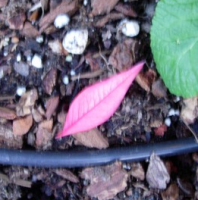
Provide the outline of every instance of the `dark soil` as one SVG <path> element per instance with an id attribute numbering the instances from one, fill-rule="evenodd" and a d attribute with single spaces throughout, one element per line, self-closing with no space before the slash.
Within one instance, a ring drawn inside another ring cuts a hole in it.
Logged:
<path id="1" fill-rule="evenodd" d="M 157 73 L 150 48 L 150 37 L 149 33 L 156 2 L 152 0 L 137 0 L 119 1 L 120 6 L 124 11 L 114 6 L 107 12 L 102 13 L 102 15 L 94 14 L 89 0 L 86 6 L 83 1 L 79 0 L 74 8 L 67 12 L 70 17 L 69 25 L 57 30 L 53 25 L 54 20 L 48 22 L 51 17 L 50 13 L 61 4 L 62 0 L 49 0 L 43 17 L 41 8 L 28 12 L 33 6 L 41 1 L 35 0 L 28 1 L 22 0 L 1 0 L 0 5 L 0 141 L 1 148 L 41 150 L 58 150 L 87 149 L 86 144 L 79 146 L 79 139 L 74 136 L 68 136 L 61 139 L 55 139 L 56 134 L 62 130 L 66 114 L 71 102 L 80 91 L 87 86 L 128 68 L 139 61 L 147 60 L 139 80 L 134 81 L 117 111 L 108 121 L 97 127 L 107 141 L 109 148 L 142 144 L 148 145 L 157 142 L 174 140 L 192 135 L 191 130 L 197 131 L 197 121 L 190 125 L 191 129 L 183 121 L 180 116 L 183 104 L 182 100 L 169 93 Z M 64 169 L 45 169 L 33 167 L 1 166 L 0 175 L 0 199 L 6 199 L 13 200 L 18 199 L 53 200 L 73 199 L 95 200 L 94 195 L 102 199 L 108 199 L 108 195 L 103 198 L 97 194 L 97 185 L 88 190 L 93 180 L 82 175 L 84 170 L 90 168 Z M 198 199 L 197 186 L 197 166 L 198 158 L 196 153 L 163 159 L 170 175 L 170 181 L 165 189 L 151 189 L 145 178 L 141 179 L 139 173 L 135 177 L 131 174 L 134 170 L 134 163 L 120 163 L 121 168 L 117 167 L 118 175 L 124 173 L 120 181 L 127 184 L 122 190 L 119 184 L 114 187 L 117 192 L 112 199 L 125 199 L 130 200 L 143 199 L 147 200 L 162 199 Z M 72 55 L 62 49 L 62 41 L 65 34 L 71 29 L 87 28 L 89 34 L 88 43 L 82 55 Z M 132 39 L 127 37 L 117 31 L 118 23 L 125 18 L 135 20 L 140 24 L 140 33 Z M 30 59 L 36 54 L 42 57 L 43 68 L 39 69 L 32 66 Z M 25 87 L 27 92 L 36 89 L 37 97 L 27 93 L 25 100 L 17 94 L 18 87 Z M 96 167 L 103 172 L 102 178 L 109 178 L 111 169 Z M 110 10 L 113 14 L 103 26 L 99 27 L 98 23 L 104 20 L 103 17 L 109 15 Z M 115 56 L 121 66 L 110 62 L 113 50 L 117 52 Z M 49 47 L 50 41 L 59 41 L 59 50 Z M 136 163 L 142 166 L 142 173 L 146 174 L 148 167 L 148 162 Z M 26 116 L 31 116 L 29 121 L 18 125 L 17 120 L 24 120 Z M 26 98 L 36 99 L 31 105 L 25 106 Z M 25 22 L 31 22 L 32 26 L 27 32 L 25 28 Z M 90 73 L 88 78 L 78 78 L 78 74 Z M 45 23 L 46 27 L 39 25 L 46 15 L 49 15 Z M 38 43 L 35 38 L 42 35 L 44 42 Z M 62 79 L 67 75 L 69 79 L 69 83 L 65 85 Z M 170 115 L 171 108 L 180 114 Z M 103 69 L 101 74 L 94 76 L 94 72 Z M 160 87 L 154 90 L 154 84 L 160 82 Z M 173 186 L 177 188 L 171 192 L 166 189 Z M 121 51 L 115 49 L 117 44 L 121 44 Z M 99 145 L 99 141 L 91 145 L 95 148 Z M 170 127 L 166 123 L 167 117 L 171 122 Z M 106 187 L 102 189 L 108 193 L 110 189 Z M 21 23 L 22 13 L 26 18 Z M 65 60 L 72 56 L 71 63 Z M 21 61 L 16 60 L 20 53 Z M 75 71 L 75 76 L 71 75 L 71 71 Z M 31 124 L 29 128 L 25 127 L 29 123 Z M 124 59 L 121 55 L 124 50 Z M 129 38 L 130 42 L 124 42 Z M 125 182 L 124 176 L 128 176 Z M 15 20 L 10 20 L 14 16 Z M 22 131 L 28 129 L 25 133 Z"/>

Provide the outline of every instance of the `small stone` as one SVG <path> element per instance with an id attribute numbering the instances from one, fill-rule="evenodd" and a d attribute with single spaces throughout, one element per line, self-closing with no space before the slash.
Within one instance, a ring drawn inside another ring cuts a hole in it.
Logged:
<path id="1" fill-rule="evenodd" d="M 172 108 L 171 108 L 168 113 L 168 116 L 174 116 L 175 114 L 175 110 Z"/>
<path id="2" fill-rule="evenodd" d="M 84 6 L 87 6 L 88 2 L 88 0 L 84 0 L 83 3 Z"/>
<path id="3" fill-rule="evenodd" d="M 16 91 L 16 93 L 18 96 L 22 96 L 26 91 L 26 87 L 24 86 L 19 86 Z"/>
<path id="4" fill-rule="evenodd" d="M 67 33 L 63 40 L 63 45 L 64 49 L 68 51 L 69 53 L 76 54 L 82 54 L 84 51 L 86 47 L 88 40 L 88 30 L 86 29 L 79 29 L 77 30 L 72 30 Z"/>
<path id="5" fill-rule="evenodd" d="M 65 60 L 67 61 L 65 62 L 72 62 L 73 57 L 71 57 L 73 56 L 69 54 L 70 55 L 67 55 Z"/>
<path id="6" fill-rule="evenodd" d="M 171 119 L 170 118 L 166 118 L 164 122 L 165 124 L 165 125 L 169 127 L 171 124 Z"/>
<path id="7" fill-rule="evenodd" d="M 70 19 L 68 15 L 64 14 L 60 14 L 55 18 L 54 25 L 55 27 L 60 29 L 61 28 L 62 28 L 67 25 L 69 24 Z"/>
<path id="8" fill-rule="evenodd" d="M 5 58 L 8 54 L 8 51 L 6 50 L 4 50 L 3 54 Z"/>
<path id="9" fill-rule="evenodd" d="M 13 44 L 17 44 L 19 42 L 19 38 L 15 36 L 13 37 L 12 37 L 11 41 Z"/>
<path id="10" fill-rule="evenodd" d="M 34 67 L 39 69 L 43 67 L 42 63 L 42 59 L 40 55 L 36 54 L 35 54 L 32 59 L 32 66 L 34 66 Z"/>
<path id="11" fill-rule="evenodd" d="M 44 39 L 45 38 L 41 35 L 36 37 L 36 42 L 41 43 L 43 43 Z"/>
<path id="12" fill-rule="evenodd" d="M 69 78 L 66 74 L 63 78 L 63 82 L 65 85 L 69 84 Z"/>
<path id="13" fill-rule="evenodd" d="M 122 20 L 118 26 L 118 31 L 120 31 L 121 30 L 123 34 L 129 37 L 134 37 L 138 35 L 140 30 L 140 29 L 139 25 L 137 21 L 124 19 L 125 20 Z"/>
<path id="14" fill-rule="evenodd" d="M 16 57 L 17 62 L 20 62 L 21 60 L 21 54 L 19 52 Z"/>
<path id="15" fill-rule="evenodd" d="M 29 74 L 29 68 L 28 64 L 27 64 L 23 62 L 15 62 L 13 66 L 14 70 L 19 74 L 22 76 L 27 77 Z"/>
<path id="16" fill-rule="evenodd" d="M 72 69 L 70 72 L 71 77 L 72 76 L 76 75 L 75 71 Z"/>

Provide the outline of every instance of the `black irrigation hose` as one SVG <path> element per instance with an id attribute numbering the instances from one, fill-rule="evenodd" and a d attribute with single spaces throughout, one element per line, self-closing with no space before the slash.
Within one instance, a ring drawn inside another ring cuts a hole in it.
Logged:
<path id="1" fill-rule="evenodd" d="M 103 150 L 98 150 L 76 151 L 59 151 L 55 152 L 49 151 L 42 152 L 25 150 L 12 150 L 0 149 L 0 164 L 11 165 L 29 166 L 46 167 L 79 167 L 92 166 L 110 163 L 117 160 L 124 161 L 138 161 L 143 160 L 148 158 L 153 151 L 160 156 L 171 156 L 179 154 L 183 154 L 198 151 L 198 144 L 196 143 L 194 138 L 186 138 L 173 141 L 151 144 L 126 147 L 114 148 Z"/>

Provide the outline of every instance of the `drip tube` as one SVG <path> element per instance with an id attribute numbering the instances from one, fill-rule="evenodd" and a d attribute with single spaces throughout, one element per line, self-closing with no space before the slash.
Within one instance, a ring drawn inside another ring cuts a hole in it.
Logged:
<path id="1" fill-rule="evenodd" d="M 112 148 L 101 150 L 72 151 L 68 150 L 60 151 L 44 151 L 20 150 L 16 150 L 0 149 L 0 164 L 9 165 L 27 166 L 40 167 L 65 167 L 70 168 L 79 167 L 94 166 L 99 165 L 108 164 L 117 160 L 125 162 L 138 161 L 145 160 L 154 152 L 159 156 L 172 156 L 180 154 L 184 154 L 193 152 L 198 151 L 198 145 L 194 138 L 185 138 L 166 142 L 156 143 L 150 144 L 138 145 L 127 147 Z"/>

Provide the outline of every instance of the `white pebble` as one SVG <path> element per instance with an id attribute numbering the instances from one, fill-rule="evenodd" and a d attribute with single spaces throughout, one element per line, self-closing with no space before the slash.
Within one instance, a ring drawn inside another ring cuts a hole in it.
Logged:
<path id="1" fill-rule="evenodd" d="M 165 124 L 165 125 L 169 127 L 171 124 L 171 119 L 170 118 L 166 118 L 164 122 Z"/>
<path id="2" fill-rule="evenodd" d="M 5 58 L 8 54 L 8 51 L 4 50 L 3 54 Z"/>
<path id="3" fill-rule="evenodd" d="M 43 43 L 44 39 L 43 35 L 38 36 L 36 38 L 36 42 L 39 43 Z"/>
<path id="4" fill-rule="evenodd" d="M 16 61 L 19 62 L 21 61 L 21 54 L 19 52 L 16 57 Z"/>
<path id="5" fill-rule="evenodd" d="M 61 14 L 59 15 L 55 18 L 54 25 L 56 28 L 62 28 L 67 25 L 69 24 L 70 19 L 68 15 L 64 14 Z"/>
<path id="6" fill-rule="evenodd" d="M 86 47 L 88 40 L 88 30 L 84 29 L 79 29 L 77 30 L 72 30 L 67 33 L 63 40 L 63 45 L 64 49 L 68 51 L 69 53 L 76 54 L 82 54 L 84 51 Z"/>
<path id="7" fill-rule="evenodd" d="M 178 96 L 177 95 L 174 101 L 177 102 L 178 102 L 182 99 Z"/>
<path id="8" fill-rule="evenodd" d="M 41 56 L 40 56 L 37 54 L 35 54 L 32 59 L 32 66 L 34 66 L 34 67 L 39 69 L 43 67 L 42 62 Z"/>
<path id="9" fill-rule="evenodd" d="M 16 93 L 18 96 L 22 96 L 26 91 L 26 87 L 22 86 L 18 86 L 20 87 L 17 87 Z"/>
<path id="10" fill-rule="evenodd" d="M 88 0 L 84 0 L 83 3 L 84 6 L 87 6 L 88 2 Z"/>
<path id="11" fill-rule="evenodd" d="M 75 71 L 72 69 L 70 72 L 71 77 L 72 76 L 76 75 Z"/>
<path id="12" fill-rule="evenodd" d="M 140 27 L 137 21 L 124 19 L 125 20 L 122 20 L 118 26 L 118 31 L 121 30 L 123 34 L 129 37 L 134 37 L 138 35 L 140 30 Z"/>
<path id="13" fill-rule="evenodd" d="M 0 70 L 0 79 L 2 79 L 4 75 L 4 74 L 3 70 Z"/>
<path id="14" fill-rule="evenodd" d="M 168 116 L 174 116 L 175 114 L 175 110 L 172 108 L 171 108 L 168 113 Z"/>
<path id="15" fill-rule="evenodd" d="M 69 82 L 69 78 L 66 74 L 63 78 L 63 82 L 66 86 Z"/>
<path id="16" fill-rule="evenodd" d="M 175 115 L 179 116 L 180 115 L 180 111 L 178 110 L 179 109 L 175 110 Z"/>
<path id="17" fill-rule="evenodd" d="M 26 58 L 28 62 L 31 62 L 32 59 L 31 55 L 28 55 Z"/>
<path id="18" fill-rule="evenodd" d="M 71 56 L 73 55 L 68 54 L 70 55 L 67 55 L 65 60 L 68 62 L 72 62 L 73 57 Z"/>

